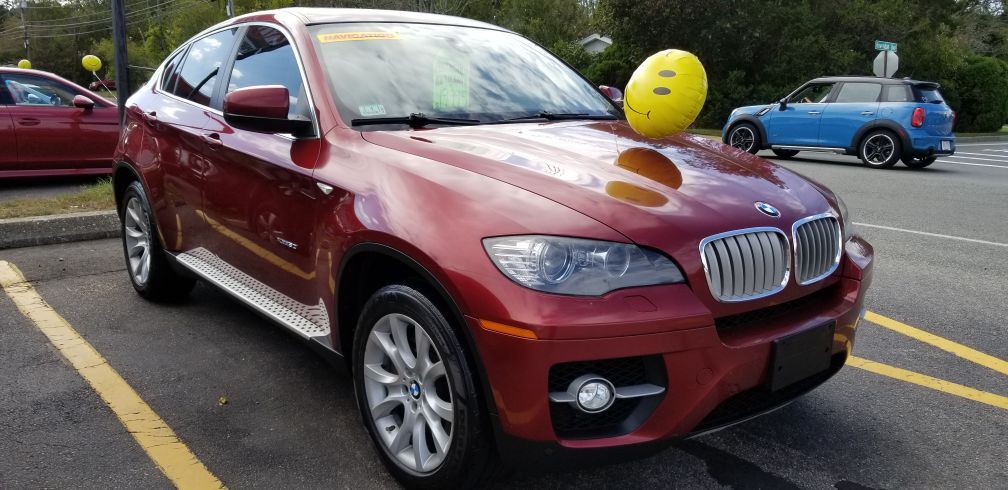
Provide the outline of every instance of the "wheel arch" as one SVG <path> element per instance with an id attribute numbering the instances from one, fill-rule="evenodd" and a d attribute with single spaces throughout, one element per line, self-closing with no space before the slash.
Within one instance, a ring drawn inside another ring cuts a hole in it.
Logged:
<path id="1" fill-rule="evenodd" d="M 907 151 L 912 148 L 909 136 L 905 129 L 900 125 L 894 121 L 886 119 L 881 120 L 877 120 L 866 123 L 857 130 L 852 138 L 850 145 L 847 149 L 848 153 L 858 155 L 860 145 L 864 138 L 869 132 L 880 129 L 887 130 L 896 134 L 900 141 L 902 151 Z"/>
<path id="2" fill-rule="evenodd" d="M 762 121 L 754 115 L 742 115 L 737 118 L 729 125 L 722 138 L 722 142 L 729 145 L 728 140 L 731 131 L 741 123 L 749 123 L 755 126 L 759 132 L 761 145 L 759 149 L 766 149 L 770 147 L 768 141 L 766 129 Z"/>
<path id="3" fill-rule="evenodd" d="M 406 253 L 391 246 L 375 242 L 363 242 L 352 246 L 344 255 L 339 266 L 335 296 L 335 317 L 338 337 L 333 339 L 343 355 L 348 367 L 352 372 L 353 339 L 357 326 L 357 320 L 364 305 L 373 293 L 393 280 L 418 289 L 448 315 L 448 319 L 461 343 L 466 346 L 466 358 L 475 369 L 480 397 L 479 402 L 496 425 L 496 408 L 485 369 L 474 338 L 469 330 L 462 308 L 438 277 L 420 262 Z"/>

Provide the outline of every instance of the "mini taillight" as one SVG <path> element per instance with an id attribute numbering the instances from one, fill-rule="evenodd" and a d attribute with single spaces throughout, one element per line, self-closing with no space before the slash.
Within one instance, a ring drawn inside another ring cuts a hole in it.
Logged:
<path id="1" fill-rule="evenodd" d="M 911 121 L 911 125 L 916 128 L 922 127 L 924 122 L 925 116 L 925 109 L 921 107 L 918 107 L 914 110 Z"/>

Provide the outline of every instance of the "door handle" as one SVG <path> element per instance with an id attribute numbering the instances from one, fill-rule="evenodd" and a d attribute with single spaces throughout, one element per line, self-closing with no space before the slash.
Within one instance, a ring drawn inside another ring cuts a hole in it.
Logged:
<path id="1" fill-rule="evenodd" d="M 867 116 L 873 115 L 875 113 L 872 111 L 864 111 L 860 114 L 862 115 Z"/>
<path id="2" fill-rule="evenodd" d="M 818 115 L 822 112 L 820 111 L 808 111 L 808 114 L 813 115 Z"/>
<path id="3" fill-rule="evenodd" d="M 204 142 L 210 149 L 215 150 L 223 146 L 223 144 L 218 133 L 201 134 L 201 138 Z"/>
<path id="4" fill-rule="evenodd" d="M 25 126 L 34 126 L 40 124 L 40 120 L 36 118 L 22 118 L 18 120 L 19 124 Z"/>

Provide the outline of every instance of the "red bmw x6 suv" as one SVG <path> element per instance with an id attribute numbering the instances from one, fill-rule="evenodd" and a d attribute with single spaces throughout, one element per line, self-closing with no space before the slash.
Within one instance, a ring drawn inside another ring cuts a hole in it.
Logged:
<path id="1" fill-rule="evenodd" d="M 603 459 L 655 450 L 669 441 L 721 428 L 780 406 L 823 382 L 841 368 L 850 352 L 872 272 L 873 249 L 853 231 L 844 203 L 825 187 L 757 157 L 707 139 L 684 134 L 662 139 L 643 139 L 629 128 L 619 108 L 576 72 L 529 40 L 492 25 L 454 17 L 368 10 L 288 9 L 245 15 L 210 28 L 177 49 L 128 103 L 127 119 L 116 154 L 115 186 L 129 276 L 139 295 L 156 301 L 188 295 L 197 278 L 218 287 L 348 365 L 365 427 L 391 473 L 408 486 L 472 485 L 503 462 L 513 464 Z"/>

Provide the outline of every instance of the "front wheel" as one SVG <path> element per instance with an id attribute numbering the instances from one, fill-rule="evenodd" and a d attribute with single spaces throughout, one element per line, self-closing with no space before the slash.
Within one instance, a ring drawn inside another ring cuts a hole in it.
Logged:
<path id="1" fill-rule="evenodd" d="M 859 156 L 864 163 L 870 167 L 877 168 L 890 168 L 899 160 L 902 152 L 900 141 L 893 133 L 883 130 L 877 130 L 871 132 L 865 136 L 860 145 L 859 150 Z"/>
<path id="2" fill-rule="evenodd" d="M 376 292 L 365 305 L 355 333 L 352 365 L 355 391 L 363 421 L 383 461 L 393 475 L 407 488 L 449 488 L 478 486 L 488 477 L 495 461 L 488 430 L 488 421 L 480 406 L 474 371 L 467 361 L 461 344 L 441 311 L 423 293 L 403 285 L 389 285 Z"/>
<path id="3" fill-rule="evenodd" d="M 901 159 L 904 164 L 908 167 L 913 168 L 924 168 L 935 162 L 937 157 L 935 156 L 921 157 L 921 158 L 904 155 Z"/>
<path id="4" fill-rule="evenodd" d="M 741 123 L 732 128 L 729 134 L 728 141 L 730 146 L 734 147 L 753 154 L 757 153 L 761 149 L 762 145 L 759 133 L 756 127 L 748 123 Z"/>

